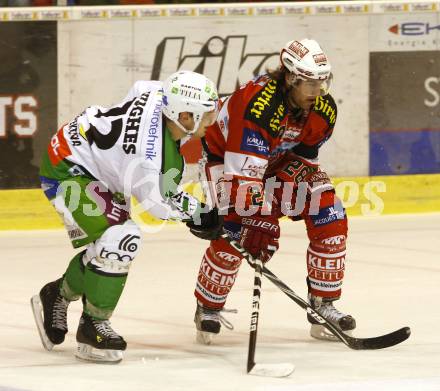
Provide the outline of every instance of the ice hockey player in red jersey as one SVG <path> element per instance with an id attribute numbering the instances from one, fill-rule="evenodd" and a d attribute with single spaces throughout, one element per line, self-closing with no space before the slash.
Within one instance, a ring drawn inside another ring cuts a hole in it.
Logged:
<path id="1" fill-rule="evenodd" d="M 309 300 L 315 309 L 344 331 L 355 329 L 355 319 L 337 310 L 332 303 L 340 297 L 344 270 L 347 230 L 347 220 L 344 208 L 335 193 L 327 174 L 321 170 L 318 160 L 319 149 L 331 136 L 336 122 L 337 108 L 334 99 L 328 92 L 332 79 L 331 66 L 319 44 L 310 38 L 299 41 L 290 41 L 281 50 L 279 68 L 253 79 L 225 99 L 216 122 L 209 130 L 203 143 L 205 152 L 204 165 L 212 201 L 225 212 L 224 228 L 232 238 L 238 240 L 253 255 L 267 262 L 278 248 L 278 240 L 280 236 L 279 218 L 284 215 L 294 220 L 304 220 L 310 242 L 307 251 L 307 260 Z M 232 288 L 241 263 L 240 254 L 224 239 L 212 240 L 203 257 L 197 279 L 195 294 L 197 301 L 195 320 L 198 342 L 209 344 L 220 329 L 223 318 L 220 313 Z M 310 318 L 312 337 L 333 340 L 332 335 Z"/>

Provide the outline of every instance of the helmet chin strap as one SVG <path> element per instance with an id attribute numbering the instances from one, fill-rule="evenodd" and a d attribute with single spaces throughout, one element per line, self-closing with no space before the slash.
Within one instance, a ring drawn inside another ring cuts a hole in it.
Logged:
<path id="1" fill-rule="evenodd" d="M 187 135 L 193 135 L 197 131 L 201 121 L 200 120 L 195 122 L 194 128 L 191 130 L 186 129 L 178 120 L 176 121 L 172 121 Z"/>

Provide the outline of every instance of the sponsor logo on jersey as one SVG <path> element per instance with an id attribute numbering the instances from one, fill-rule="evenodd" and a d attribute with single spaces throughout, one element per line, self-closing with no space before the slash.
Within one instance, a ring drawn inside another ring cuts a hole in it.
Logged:
<path id="1" fill-rule="evenodd" d="M 68 229 L 68 235 L 71 240 L 77 240 L 82 239 L 87 237 L 87 235 L 81 228 L 77 227 L 68 227 L 71 229 Z"/>
<path id="2" fill-rule="evenodd" d="M 203 257 L 201 268 L 202 273 L 199 273 L 199 282 L 208 287 L 211 292 L 217 294 L 223 294 L 230 290 L 230 287 L 235 283 L 236 273 L 229 275 L 223 274 L 220 270 L 215 267 L 215 265 L 211 266 L 207 261 L 206 257 Z M 207 285 L 211 283 L 216 285 Z M 227 291 L 225 292 L 225 288 Z"/>
<path id="3" fill-rule="evenodd" d="M 254 115 L 255 118 L 260 119 L 263 113 L 270 105 L 276 91 L 277 81 L 271 79 L 266 85 L 254 98 L 251 103 L 251 108 L 250 113 Z"/>
<path id="4" fill-rule="evenodd" d="M 251 153 L 261 154 L 268 157 L 269 151 L 269 144 L 267 140 L 257 131 L 247 128 L 245 128 L 243 132 L 242 141 L 240 147 L 242 151 L 253 152 Z"/>
<path id="5" fill-rule="evenodd" d="M 345 242 L 346 238 L 346 236 L 344 235 L 336 235 L 338 236 L 333 236 L 322 240 L 321 243 L 325 244 L 334 245 L 339 245 Z"/>
<path id="6" fill-rule="evenodd" d="M 114 221 L 109 223 L 111 224 L 118 224 L 126 220 L 127 218 L 127 212 L 122 208 L 120 204 L 119 204 L 113 200 L 111 200 L 110 203 L 111 204 L 109 213 L 105 213 L 108 220 L 109 219 L 113 220 Z"/>
<path id="7" fill-rule="evenodd" d="M 48 149 L 48 153 L 50 160 L 53 165 L 57 165 L 65 158 L 71 155 L 71 151 L 68 143 L 64 137 L 63 128 L 61 128 L 51 139 L 50 144 Z"/>
<path id="8" fill-rule="evenodd" d="M 315 226 L 319 226 L 328 224 L 333 222 L 337 220 L 341 220 L 345 218 L 345 212 L 343 208 L 341 203 L 337 203 L 335 206 L 331 206 L 324 208 L 320 209 L 318 214 L 310 216 Z"/>
<path id="9" fill-rule="evenodd" d="M 138 240 L 139 242 L 141 236 L 128 234 L 120 241 L 118 248 L 121 250 L 128 252 L 133 252 L 137 251 L 138 247 Z"/>
<path id="10" fill-rule="evenodd" d="M 136 154 L 136 146 L 142 115 L 150 94 L 150 92 L 146 92 L 139 97 L 135 102 L 133 107 L 129 114 L 129 116 L 126 123 L 124 132 L 123 149 L 126 154 Z"/>
<path id="11" fill-rule="evenodd" d="M 240 169 L 240 170 L 245 176 L 253 178 L 257 178 L 259 179 L 263 178 L 265 172 L 267 168 L 268 164 L 267 162 L 263 164 L 256 164 L 256 162 L 250 157 L 246 157 Z"/>
<path id="12" fill-rule="evenodd" d="M 279 228 L 279 226 L 268 221 L 265 221 L 257 220 L 253 218 L 242 218 L 242 225 L 245 226 L 251 226 L 263 229 L 267 231 L 271 231 L 278 232 Z"/>
<path id="13" fill-rule="evenodd" d="M 76 118 L 68 124 L 68 128 L 67 131 L 69 138 L 70 141 L 73 146 L 81 146 L 81 142 L 79 133 L 78 129 L 78 125 L 77 118 Z"/>
<path id="14" fill-rule="evenodd" d="M 288 127 L 284 130 L 282 138 L 282 142 L 293 141 L 300 135 L 302 128 L 299 126 L 294 125 L 289 127 Z"/>
<path id="15" fill-rule="evenodd" d="M 334 125 L 336 121 L 336 117 L 337 113 L 336 110 L 336 106 L 333 100 L 334 99 L 328 99 L 329 95 L 326 96 L 318 96 L 315 103 L 314 107 L 314 111 L 320 113 L 326 118 L 330 125 Z"/>
<path id="16" fill-rule="evenodd" d="M 254 96 L 247 109 L 245 114 L 245 118 L 255 123 L 270 133 L 274 136 L 278 134 L 280 130 L 282 120 L 284 119 L 286 111 L 282 99 L 276 99 L 277 91 L 277 81 L 271 79 L 266 83 L 265 87 Z"/>
<path id="17" fill-rule="evenodd" d="M 312 288 L 319 290 L 328 291 L 334 291 L 339 289 L 342 285 L 342 280 L 340 277 L 337 281 L 333 282 L 327 282 L 316 280 L 312 277 L 309 274 L 309 282 Z"/>
<path id="18" fill-rule="evenodd" d="M 152 161 L 157 155 L 156 147 L 156 142 L 158 138 L 158 134 L 161 130 L 160 126 L 161 122 L 162 107 L 163 103 L 160 99 L 156 104 L 151 117 L 150 123 L 147 134 L 146 159 Z"/>
<path id="19" fill-rule="evenodd" d="M 125 254 L 121 254 L 117 252 L 113 251 L 110 251 L 104 248 L 103 247 L 99 255 L 102 258 L 108 259 L 113 261 L 126 262 L 130 262 L 134 259 L 131 255 Z"/>
<path id="20" fill-rule="evenodd" d="M 309 267 L 316 269 L 328 271 L 337 271 L 344 270 L 345 266 L 345 255 L 335 258 L 330 258 L 331 255 L 329 253 L 329 258 L 325 258 L 317 256 L 309 252 L 308 254 L 307 261 Z"/>
<path id="21" fill-rule="evenodd" d="M 224 229 L 225 231 L 231 239 L 236 240 L 240 240 L 241 237 L 240 230 L 237 230 L 239 231 L 228 229 L 226 226 Z"/>
<path id="22" fill-rule="evenodd" d="M 230 262 L 239 262 L 241 258 L 233 254 L 227 253 L 229 252 L 220 251 L 218 252 L 216 252 L 216 256 L 217 256 L 223 260 Z"/>

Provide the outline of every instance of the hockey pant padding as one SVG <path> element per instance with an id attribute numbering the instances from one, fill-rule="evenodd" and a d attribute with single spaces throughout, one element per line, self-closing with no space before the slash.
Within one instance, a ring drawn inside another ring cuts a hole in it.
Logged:
<path id="1" fill-rule="evenodd" d="M 112 314 L 123 291 L 131 263 L 139 252 L 141 233 L 137 225 L 132 220 L 128 220 L 123 224 L 113 226 L 107 229 L 101 237 L 93 243 L 88 246 L 85 256 L 86 264 L 84 276 L 84 284 L 85 306 L 84 311 L 89 315 L 98 319 L 109 319 Z"/>
<path id="2" fill-rule="evenodd" d="M 223 238 L 211 241 L 210 245 L 204 254 L 198 275 L 195 293 L 196 298 L 201 302 L 203 306 L 210 308 L 222 308 L 225 304 L 227 297 L 235 282 L 242 260 L 241 255 Z M 225 228 L 230 235 L 234 237 L 240 232 L 241 228 L 240 224 L 225 222 Z"/>
<path id="3" fill-rule="evenodd" d="M 341 294 L 341 286 L 344 278 L 347 232 L 347 219 L 346 214 L 341 202 L 333 191 L 326 191 L 321 194 L 318 213 L 311 214 L 308 203 L 303 215 L 306 224 L 308 237 L 310 242 L 307 251 L 307 263 L 309 292 L 316 296 L 331 298 L 339 298 Z"/>
<path id="4" fill-rule="evenodd" d="M 89 244 L 101 237 L 110 226 L 123 224 L 129 217 L 129 206 L 116 195 L 112 193 L 100 182 L 86 175 L 69 176 L 69 172 L 77 165 L 62 160 L 56 167 L 51 167 L 50 162 L 46 162 L 45 172 L 50 172 L 54 177 L 50 178 L 40 176 L 41 183 L 46 195 L 58 213 L 62 218 L 72 244 L 75 249 Z"/>

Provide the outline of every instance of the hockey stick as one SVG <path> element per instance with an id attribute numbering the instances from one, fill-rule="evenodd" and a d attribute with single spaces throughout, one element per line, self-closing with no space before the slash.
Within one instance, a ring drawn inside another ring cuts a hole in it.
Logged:
<path id="1" fill-rule="evenodd" d="M 293 364 L 287 363 L 263 364 L 255 363 L 255 355 L 256 347 L 259 312 L 261 292 L 263 263 L 260 259 L 254 259 L 255 264 L 254 287 L 253 292 L 252 311 L 250 327 L 247 367 L 247 373 L 251 375 L 277 377 L 287 377 L 293 372 L 295 368 Z M 241 254 L 248 259 L 253 257 L 249 254 L 245 252 Z"/>
<path id="2" fill-rule="evenodd" d="M 261 272 L 267 278 L 290 298 L 302 308 L 320 324 L 325 327 L 342 342 L 350 348 L 356 350 L 367 350 L 380 349 L 390 347 L 405 341 L 409 337 L 411 332 L 409 327 L 404 327 L 390 333 L 376 337 L 366 338 L 358 338 L 349 336 L 339 329 L 313 309 L 310 304 L 299 296 L 265 266 L 263 266 Z M 237 241 L 231 239 L 224 230 L 221 237 L 229 242 L 236 250 L 240 252 L 250 265 L 255 268 L 255 261 L 251 255 L 246 252 Z"/>
<path id="3" fill-rule="evenodd" d="M 250 331 L 247 364 L 247 373 L 251 375 L 273 377 L 286 377 L 293 373 L 295 366 L 290 363 L 283 363 L 263 364 L 255 362 L 255 357 L 257 336 L 259 313 L 261 292 L 262 278 L 263 264 L 260 259 L 255 259 L 242 247 L 235 241 L 231 239 L 227 233 L 223 230 L 221 237 L 228 241 L 248 262 L 255 265 L 254 284 L 252 306 L 252 312 L 250 326 Z"/>

